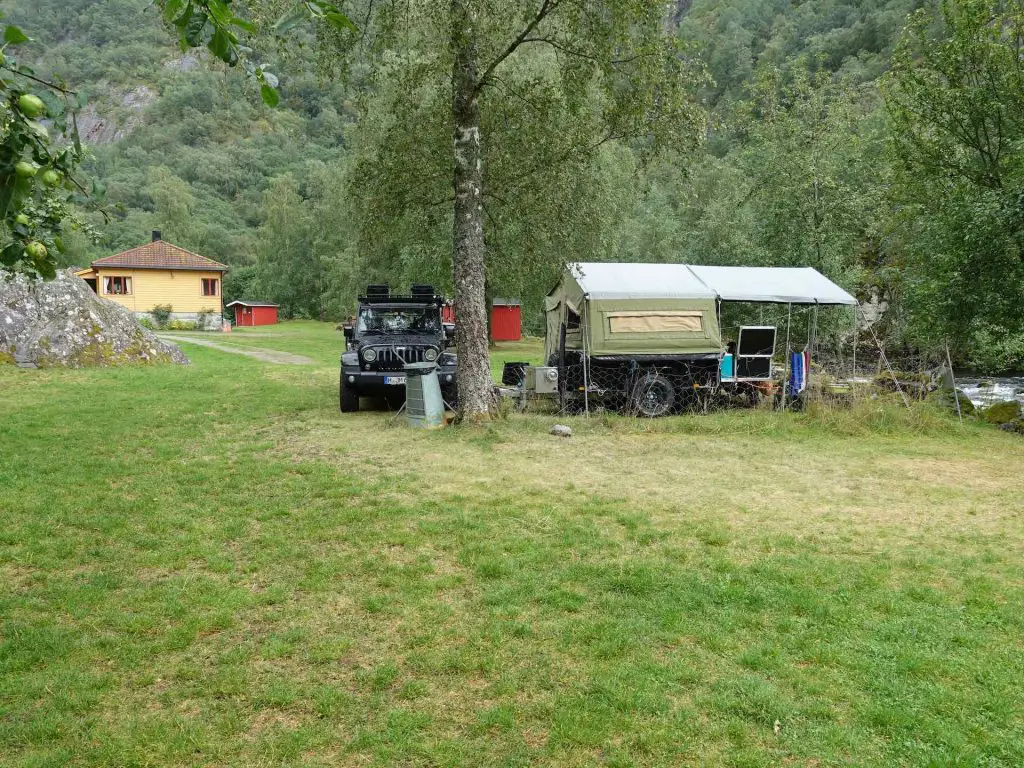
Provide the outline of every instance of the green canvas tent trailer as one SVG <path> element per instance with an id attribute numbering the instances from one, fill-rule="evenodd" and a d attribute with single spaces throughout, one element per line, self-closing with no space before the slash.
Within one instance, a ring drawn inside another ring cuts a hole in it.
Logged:
<path id="1" fill-rule="evenodd" d="M 606 263 L 575 263 L 567 265 L 556 287 L 546 296 L 546 364 L 558 367 L 562 399 L 599 399 L 607 408 L 627 407 L 649 417 L 675 410 L 719 383 L 724 350 L 719 318 L 722 301 L 789 304 L 855 305 L 857 300 L 812 268 L 707 267 L 676 264 Z"/>
<path id="2" fill-rule="evenodd" d="M 546 297 L 547 336 L 546 352 L 549 357 L 557 351 L 561 324 L 566 324 L 566 349 L 585 350 L 592 355 L 637 354 L 716 355 L 723 350 L 717 319 L 717 296 L 684 265 L 670 264 L 639 264 L 587 263 L 568 265 L 557 286 Z"/>
<path id="3" fill-rule="evenodd" d="M 723 349 L 717 314 L 717 296 L 683 264 L 652 264 L 585 263 L 568 265 L 555 288 L 546 297 L 546 353 L 548 364 L 558 366 L 562 401 L 588 400 L 593 396 L 612 409 L 633 408 L 650 417 L 664 414 L 676 408 L 698 388 L 711 386 L 717 379 L 718 365 Z"/>

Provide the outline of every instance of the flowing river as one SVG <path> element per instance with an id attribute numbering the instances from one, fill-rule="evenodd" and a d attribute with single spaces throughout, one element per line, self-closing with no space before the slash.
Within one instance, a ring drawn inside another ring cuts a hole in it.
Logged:
<path id="1" fill-rule="evenodd" d="M 974 377 L 957 375 L 956 380 L 956 385 L 972 402 L 976 406 L 983 407 L 999 401 L 1016 400 L 1024 404 L 1024 376 L 1000 377 Z"/>

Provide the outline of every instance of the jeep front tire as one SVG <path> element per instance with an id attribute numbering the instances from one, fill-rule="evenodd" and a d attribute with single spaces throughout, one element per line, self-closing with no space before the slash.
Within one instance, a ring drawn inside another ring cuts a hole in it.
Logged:
<path id="1" fill-rule="evenodd" d="M 344 413 L 358 412 L 360 403 L 358 390 L 346 384 L 344 378 L 343 372 L 340 381 L 340 411 Z"/>

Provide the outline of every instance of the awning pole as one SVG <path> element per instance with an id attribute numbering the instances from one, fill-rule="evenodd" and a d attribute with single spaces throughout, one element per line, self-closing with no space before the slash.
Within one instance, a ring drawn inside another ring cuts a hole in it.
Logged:
<path id="1" fill-rule="evenodd" d="M 819 313 L 819 305 L 815 302 L 813 316 L 813 327 L 810 353 L 812 357 L 816 357 L 817 353 L 817 333 Z"/>
<path id="2" fill-rule="evenodd" d="M 952 365 L 948 342 L 948 340 L 945 345 L 946 357 L 952 385 L 953 389 L 953 397 L 956 407 L 959 422 L 962 426 L 963 420 L 961 406 L 955 376 Z"/>
<path id="3" fill-rule="evenodd" d="M 589 361 L 589 347 L 587 339 L 591 331 L 589 319 L 589 297 L 584 297 L 584 323 L 585 327 L 582 335 L 583 353 L 583 373 L 584 389 L 585 417 L 589 418 L 589 379 L 588 375 Z"/>
<path id="4" fill-rule="evenodd" d="M 786 410 L 788 403 L 788 390 L 790 370 L 790 336 L 792 312 L 792 303 L 788 303 L 786 347 L 785 358 L 785 373 L 783 385 L 783 410 Z"/>
<path id="5" fill-rule="evenodd" d="M 852 361 L 852 365 L 851 380 L 857 377 L 857 337 L 859 328 L 857 314 L 857 308 L 854 306 L 853 315 L 853 332 L 852 336 L 853 340 Z"/>
<path id="6" fill-rule="evenodd" d="M 722 302 L 719 297 L 716 301 L 716 306 L 718 325 L 720 337 L 721 338 L 723 334 L 724 329 L 722 323 Z"/>
<path id="7" fill-rule="evenodd" d="M 816 300 L 813 311 L 808 354 L 808 364 L 804 373 L 804 388 L 807 392 L 807 385 L 810 379 L 810 361 L 817 358 L 816 346 L 817 338 L 818 312 L 819 305 Z"/>

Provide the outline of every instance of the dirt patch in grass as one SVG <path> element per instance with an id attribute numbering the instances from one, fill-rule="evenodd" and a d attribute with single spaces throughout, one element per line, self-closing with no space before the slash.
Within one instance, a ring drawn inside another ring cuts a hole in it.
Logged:
<path id="1" fill-rule="evenodd" d="M 983 491 L 1003 491 L 1019 477 L 1020 467 L 1009 463 L 1001 463 L 964 457 L 935 458 L 921 457 L 910 459 L 901 459 L 895 456 L 889 463 L 895 473 L 904 472 L 904 477 L 917 483 L 961 489 L 965 488 Z"/>
<path id="2" fill-rule="evenodd" d="M 232 346 L 229 342 L 219 343 L 203 338 L 179 336 L 164 334 L 160 334 L 160 338 L 165 339 L 178 343 L 188 343 L 228 353 L 250 357 L 260 361 L 274 364 L 297 365 L 315 365 L 316 361 L 308 357 L 288 352 L 251 346 Z"/>
<path id="3" fill-rule="evenodd" d="M 865 549 L 947 536 L 961 530 L 996 535 L 1017 508 L 1012 502 L 1013 466 L 993 456 L 951 455 L 946 440 L 878 437 L 875 450 L 865 451 L 864 440 L 793 439 L 772 435 L 698 435 L 650 432 L 635 434 L 580 424 L 571 440 L 547 435 L 550 418 L 518 416 L 484 431 L 454 429 L 439 434 L 411 431 L 385 413 L 276 423 L 266 436 L 295 460 L 326 460 L 348 471 L 356 470 L 385 484 L 391 478 L 417 489 L 415 496 L 396 491 L 395 500 L 414 504 L 430 499 L 449 504 L 535 505 L 540 498 L 559 508 L 574 508 L 585 514 L 603 506 L 617 506 L 627 514 L 643 514 L 658 526 L 691 527 L 715 520 L 735 536 L 756 528 L 796 536 L 857 537 Z"/>

